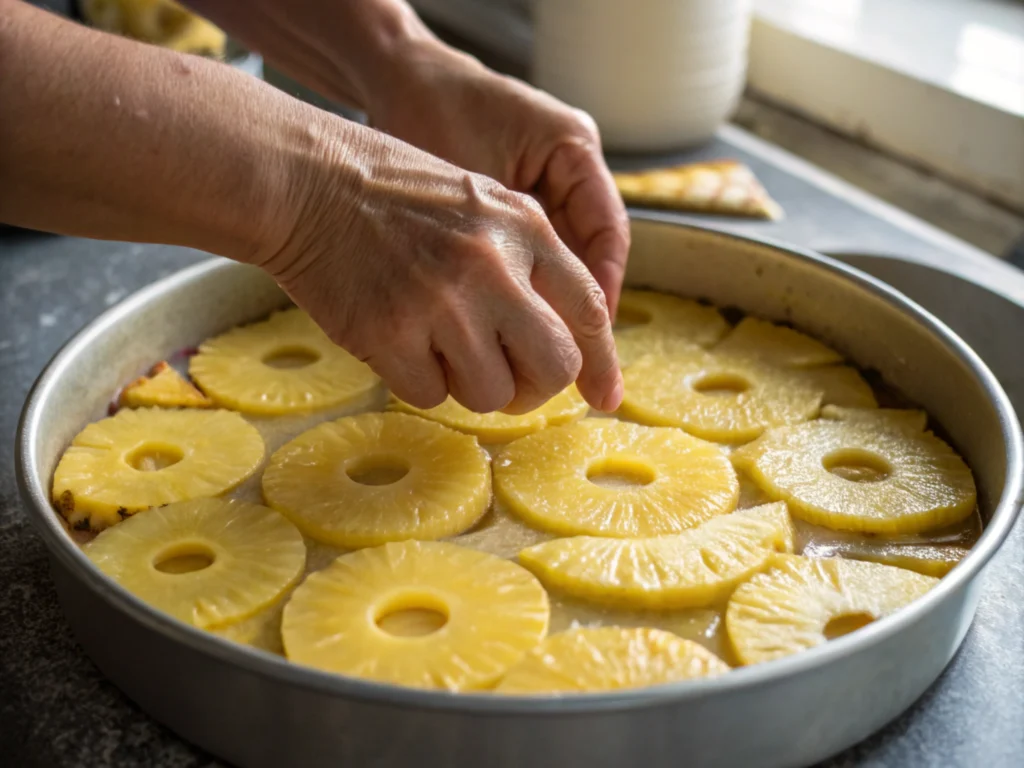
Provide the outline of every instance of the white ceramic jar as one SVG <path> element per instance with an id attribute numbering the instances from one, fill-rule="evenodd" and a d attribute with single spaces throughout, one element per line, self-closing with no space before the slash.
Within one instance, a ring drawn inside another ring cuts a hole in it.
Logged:
<path id="1" fill-rule="evenodd" d="M 734 110 L 745 85 L 750 12 L 750 0 L 535 0 L 534 15 L 535 25 L 533 79 L 536 84 L 561 99 L 590 113 L 599 124 L 606 149 L 632 151 L 657 151 L 699 143 L 711 137 Z"/>

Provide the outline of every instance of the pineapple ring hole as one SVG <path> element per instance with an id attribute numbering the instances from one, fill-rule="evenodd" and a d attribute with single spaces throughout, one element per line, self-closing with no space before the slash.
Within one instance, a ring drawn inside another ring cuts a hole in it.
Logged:
<path id="1" fill-rule="evenodd" d="M 752 383 L 744 377 L 733 373 L 721 372 L 717 373 L 706 373 L 693 382 L 692 387 L 697 393 L 710 396 L 736 396 L 747 391 L 752 387 Z"/>
<path id="2" fill-rule="evenodd" d="M 825 625 L 824 634 L 827 640 L 833 640 L 853 632 L 866 626 L 874 621 L 875 617 L 866 612 L 854 612 L 835 616 Z"/>
<path id="3" fill-rule="evenodd" d="M 587 479 L 592 483 L 599 486 L 611 488 L 624 488 L 650 485 L 656 479 L 657 475 L 653 466 L 647 461 L 639 457 L 629 456 L 612 456 L 595 460 L 588 465 L 586 472 Z"/>
<path id="4" fill-rule="evenodd" d="M 161 470 L 179 463 L 184 457 L 184 453 L 178 446 L 146 442 L 134 449 L 125 456 L 125 462 L 134 469 L 141 472 L 152 472 Z"/>
<path id="5" fill-rule="evenodd" d="M 365 456 L 357 459 L 346 466 L 345 471 L 348 477 L 355 482 L 362 485 L 375 486 L 390 485 L 396 483 L 406 476 L 410 470 L 410 465 L 404 458 L 393 456 Z"/>
<path id="6" fill-rule="evenodd" d="M 275 348 L 261 358 L 261 362 L 266 366 L 277 369 L 295 369 L 307 367 L 319 361 L 322 356 L 314 350 L 297 346 Z"/>
<path id="7" fill-rule="evenodd" d="M 383 632 L 393 637 L 406 638 L 426 637 L 442 629 L 448 622 L 450 617 L 448 606 L 434 595 L 421 593 L 407 593 L 391 598 L 376 610 L 373 623 Z"/>
<path id="8" fill-rule="evenodd" d="M 892 465 L 883 457 L 871 452 L 859 449 L 842 449 L 828 454 L 823 458 L 822 463 L 825 470 L 834 475 L 848 481 L 862 483 L 880 482 L 889 477 L 893 470 Z"/>
<path id="9" fill-rule="evenodd" d="M 204 570 L 212 565 L 216 558 L 216 553 L 207 545 L 199 543 L 180 543 L 172 546 L 160 552 L 153 560 L 153 567 L 159 572 L 177 575 Z"/>
<path id="10" fill-rule="evenodd" d="M 614 326 L 615 330 L 623 330 L 628 328 L 646 325 L 650 324 L 653 320 L 651 313 L 639 308 L 630 307 L 620 303 L 615 319 Z"/>

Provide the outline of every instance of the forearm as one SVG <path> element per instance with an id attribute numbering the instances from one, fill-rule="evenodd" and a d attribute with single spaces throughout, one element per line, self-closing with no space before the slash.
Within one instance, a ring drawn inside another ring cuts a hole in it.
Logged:
<path id="1" fill-rule="evenodd" d="M 259 259 L 288 229 L 285 212 L 294 209 L 295 177 L 305 155 L 315 154 L 325 115 L 227 66 L 94 32 L 15 0 L 0 0 L 0 191 L 0 222 L 90 237 L 186 245 L 243 260 Z"/>
<path id="2" fill-rule="evenodd" d="M 417 70 L 456 63 L 460 66 L 480 66 L 469 57 L 443 44 L 428 30 L 405 0 L 189 0 L 184 0 L 195 11 L 221 26 L 234 37 L 261 54 L 277 68 L 326 97 L 373 114 L 379 101 L 400 97 L 402 90 L 415 86 L 410 81 Z"/>

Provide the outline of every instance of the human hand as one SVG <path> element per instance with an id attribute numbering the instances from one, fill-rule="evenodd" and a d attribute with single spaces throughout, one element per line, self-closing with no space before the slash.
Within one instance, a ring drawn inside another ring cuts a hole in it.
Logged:
<path id="1" fill-rule="evenodd" d="M 590 273 L 559 239 L 540 206 L 529 196 L 511 191 L 487 176 L 467 172 L 398 140 L 325 114 L 310 135 L 316 149 L 303 164 L 287 209 L 296 211 L 274 251 L 256 259 L 338 344 L 369 364 L 401 399 L 423 409 L 440 404 L 448 394 L 473 411 L 525 412 L 538 406 L 574 381 L 592 407 L 613 411 L 621 401 L 622 385 L 604 294 Z"/>
<path id="2" fill-rule="evenodd" d="M 492 177 L 510 189 L 533 195 L 543 206 L 560 238 L 585 264 L 604 291 L 613 317 L 618 303 L 629 247 L 629 227 L 625 209 L 602 155 L 597 127 L 589 116 L 517 80 L 500 75 L 429 37 L 411 44 L 394 60 L 396 69 L 387 73 L 387 87 L 376 88 L 366 106 L 371 125 L 466 169 Z"/>

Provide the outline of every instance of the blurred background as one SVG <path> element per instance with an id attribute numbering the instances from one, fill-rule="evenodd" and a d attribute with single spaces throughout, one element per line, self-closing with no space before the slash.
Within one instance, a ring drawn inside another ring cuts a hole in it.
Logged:
<path id="1" fill-rule="evenodd" d="M 414 7 L 448 41 L 470 51 L 495 68 L 520 76 L 591 114 L 599 124 L 606 147 L 611 153 L 663 153 L 705 144 L 729 121 L 897 206 L 997 256 L 1024 264 L 1024 0 L 411 0 Z M 153 42 L 222 58 L 303 99 L 354 118 L 360 117 L 296 84 L 254 56 L 216 37 L 217 29 L 190 28 L 189 37 L 131 23 L 131 10 L 178 30 L 168 0 L 36 0 L 38 4 L 89 23 Z"/>

